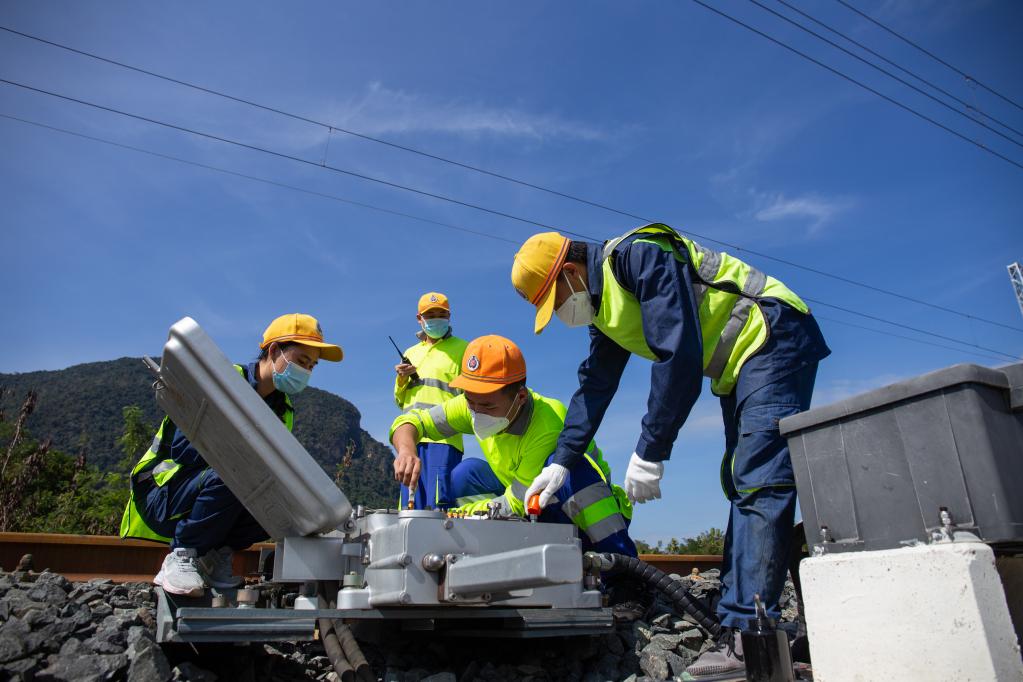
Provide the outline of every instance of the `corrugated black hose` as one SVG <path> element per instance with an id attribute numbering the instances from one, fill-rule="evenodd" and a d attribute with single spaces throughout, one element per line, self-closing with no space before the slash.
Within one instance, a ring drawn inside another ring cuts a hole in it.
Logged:
<path id="1" fill-rule="evenodd" d="M 590 554 L 599 559 L 599 571 L 613 575 L 627 573 L 643 581 L 658 591 L 672 603 L 695 619 L 699 625 L 716 637 L 721 628 L 719 618 L 701 602 L 691 597 L 685 584 L 672 578 L 657 568 L 635 557 L 614 553 Z"/>

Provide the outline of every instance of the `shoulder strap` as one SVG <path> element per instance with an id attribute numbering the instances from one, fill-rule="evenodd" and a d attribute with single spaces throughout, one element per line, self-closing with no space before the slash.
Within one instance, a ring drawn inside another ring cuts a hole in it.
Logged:
<path id="1" fill-rule="evenodd" d="M 674 229 L 662 223 L 651 223 L 633 229 L 621 236 L 605 243 L 602 255 L 602 259 L 607 259 L 622 242 L 628 238 L 638 233 L 644 232 L 661 233 L 671 237 L 676 238 L 680 236 Z"/>

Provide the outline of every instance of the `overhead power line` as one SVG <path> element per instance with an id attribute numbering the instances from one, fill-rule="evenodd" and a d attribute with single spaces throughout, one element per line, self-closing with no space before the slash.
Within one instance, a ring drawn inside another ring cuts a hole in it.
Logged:
<path id="1" fill-rule="evenodd" d="M 0 114 L 1 117 L 33 125 L 53 131 L 67 134 L 124 149 L 186 164 L 286 189 L 362 207 L 472 234 L 478 236 L 491 238 L 517 245 L 517 241 L 448 223 L 444 223 L 407 213 L 395 211 L 296 186 L 177 157 L 60 128 L 9 115 Z M 1016 356 L 973 343 L 923 330 L 879 317 L 822 301 L 806 300 L 836 309 L 858 316 L 903 328 L 932 337 L 950 341 L 1015 360 Z M 587 235 L 577 235 L 584 239 L 597 242 L 603 241 L 598 238 Z M 901 338 L 909 338 L 898 335 L 892 335 Z M 873 330 L 879 333 L 886 333 L 879 330 Z M 956 349 L 962 352 L 969 352 L 962 349 Z"/>
<path id="2" fill-rule="evenodd" d="M 822 315 L 814 311 L 814 316 L 816 319 L 838 324 L 912 342 L 957 352 L 977 357 L 996 362 L 1003 363 L 1005 359 L 986 353 L 966 350 L 952 346 L 933 342 L 888 331 L 854 323 L 849 321 Z"/>
<path id="3" fill-rule="evenodd" d="M 748 0 L 753 4 L 788 23 L 830 45 L 887 76 L 919 93 L 956 114 L 992 132 L 1023 149 L 1023 143 L 995 128 L 973 118 L 967 112 L 958 110 L 948 103 L 917 86 L 835 42 L 777 11 L 765 5 L 758 0 Z"/>
<path id="4" fill-rule="evenodd" d="M 26 119 L 21 117 L 0 113 L 0 117 L 45 129 L 127 150 L 257 182 L 370 210 L 421 222 L 515 245 L 520 242 L 508 238 L 420 216 L 334 195 L 252 175 L 127 144 Z"/>
<path id="5" fill-rule="evenodd" d="M 868 53 L 912 77 L 964 107 L 965 110 L 973 111 L 1018 135 L 1023 136 L 1023 132 L 985 112 L 977 108 L 973 105 L 931 81 L 886 57 L 868 46 L 793 5 L 785 0 L 775 0 L 780 4 L 815 23 Z"/>
<path id="6" fill-rule="evenodd" d="M 839 70 L 733 16 L 722 11 L 700 0 L 691 0 L 695 3 L 792 52 L 850 82 L 949 133 L 1023 170 L 1023 164 L 985 145 L 917 110 L 893 98 Z"/>
<path id="7" fill-rule="evenodd" d="M 974 77 L 949 63 L 923 47 L 860 10 L 844 0 L 835 0 L 842 5 L 906 43 L 970 81 L 1017 108 L 1023 111 L 1023 105 L 1020 104 L 981 82 Z"/>
<path id="8" fill-rule="evenodd" d="M 0 82 L 86 106 L 219 142 L 289 160 L 390 187 L 447 202 L 527 224 L 546 228 L 585 238 L 585 236 L 551 225 L 457 199 L 357 172 L 308 160 L 303 158 L 178 125 L 62 94 L 6 79 L 0 78 Z"/>
<path id="9" fill-rule="evenodd" d="M 646 223 L 658 222 L 651 218 L 527 181 L 383 139 L 367 135 L 332 124 L 319 121 L 300 115 L 158 73 L 2 26 L 1 30 L 32 40 L 166 81 L 297 120 L 326 128 L 328 133 L 339 132 L 508 182 Z M 687 230 L 686 233 L 704 241 L 726 247 L 734 251 L 745 253 L 819 276 L 972 320 L 1022 333 L 1023 329 L 936 304 L 817 268 Z"/>
<path id="10" fill-rule="evenodd" d="M 950 341 L 973 347 L 986 352 L 993 353 L 1015 360 L 1020 357 L 994 349 L 984 347 L 974 343 L 966 342 L 956 338 L 932 332 L 877 316 L 865 313 L 802 295 L 804 301 L 827 307 L 868 319 L 884 323 L 907 330 L 926 334 L 934 338 Z"/>

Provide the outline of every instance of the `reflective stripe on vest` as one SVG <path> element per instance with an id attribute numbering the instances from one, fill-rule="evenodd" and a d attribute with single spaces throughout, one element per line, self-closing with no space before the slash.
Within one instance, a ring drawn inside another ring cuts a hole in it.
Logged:
<path id="1" fill-rule="evenodd" d="M 460 374 L 461 362 L 467 342 L 457 337 L 449 335 L 434 343 L 421 342 L 407 349 L 404 354 L 416 368 L 419 379 L 401 384 L 397 376 L 395 384 L 395 401 L 403 415 L 414 409 L 428 409 L 460 395 L 462 391 L 451 387 L 449 382 Z M 464 451 L 463 434 L 453 432 L 438 440 L 423 438 L 420 442 L 438 442 L 448 444 L 460 451 Z"/>
<path id="2" fill-rule="evenodd" d="M 642 326 L 642 312 L 634 295 L 619 284 L 614 275 L 611 255 L 624 240 L 636 234 L 643 235 L 635 241 L 652 243 L 690 265 L 694 295 L 702 333 L 704 375 L 712 379 L 712 389 L 716 395 L 726 395 L 733 389 L 741 366 L 766 343 L 769 329 L 757 302 L 761 298 L 777 298 L 803 313 L 809 312 L 805 303 L 782 283 L 726 253 L 710 250 L 684 237 L 665 224 L 650 224 L 631 231 L 607 243 L 602 254 L 603 289 L 599 308 L 593 323 L 600 331 L 630 352 L 654 361 L 658 359 L 646 342 Z"/>

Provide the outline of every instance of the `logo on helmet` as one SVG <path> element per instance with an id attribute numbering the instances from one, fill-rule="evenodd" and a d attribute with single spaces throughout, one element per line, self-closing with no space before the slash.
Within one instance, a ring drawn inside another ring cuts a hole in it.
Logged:
<path id="1" fill-rule="evenodd" d="M 437 296 L 434 294 L 433 293 L 430 297 L 430 302 L 437 302 L 438 300 Z"/>
<path id="2" fill-rule="evenodd" d="M 469 371 L 475 371 L 479 369 L 480 363 L 478 357 L 475 355 L 471 355 L 468 360 L 466 366 Z"/>

